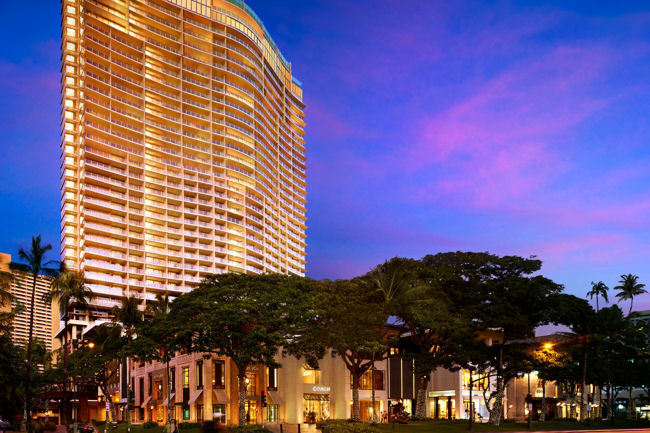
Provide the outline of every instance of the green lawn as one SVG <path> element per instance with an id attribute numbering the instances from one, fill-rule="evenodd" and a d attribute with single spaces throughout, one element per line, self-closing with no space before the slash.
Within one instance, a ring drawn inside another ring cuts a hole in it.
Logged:
<path id="1" fill-rule="evenodd" d="M 573 421 L 559 421 L 533 422 L 532 431 L 565 430 L 600 429 L 623 428 L 650 428 L 650 422 L 644 421 L 637 421 L 617 420 L 614 424 L 597 421 L 592 421 L 590 425 L 583 424 Z M 461 421 L 438 421 L 414 422 L 407 424 L 396 424 L 394 428 L 396 433 L 468 433 L 468 421 L 465 420 Z M 526 422 L 518 422 L 516 423 L 503 423 L 497 427 L 486 424 L 479 423 L 475 424 L 475 432 L 505 432 L 528 431 Z M 383 433 L 393 433 L 393 424 L 379 424 L 379 430 Z"/>

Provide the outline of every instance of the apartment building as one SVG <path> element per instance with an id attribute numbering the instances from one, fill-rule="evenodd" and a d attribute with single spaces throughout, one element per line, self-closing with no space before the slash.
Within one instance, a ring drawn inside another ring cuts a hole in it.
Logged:
<path id="1" fill-rule="evenodd" d="M 13 277 L 10 292 L 14 298 L 11 306 L 15 307 L 20 303 L 24 308 L 13 320 L 12 340 L 16 344 L 25 345 L 29 339 L 30 306 L 32 297 L 33 275 L 23 271 L 11 270 L 9 266 L 11 262 L 11 254 L 0 253 L 0 271 L 11 273 Z M 41 275 L 37 277 L 34 298 L 34 312 L 33 337 L 43 342 L 47 350 L 51 351 L 60 347 L 54 339 L 54 334 L 58 328 L 59 317 L 57 304 L 48 305 L 41 300 L 49 290 L 53 278 Z M 9 310 L 9 304 L 4 309 Z"/>

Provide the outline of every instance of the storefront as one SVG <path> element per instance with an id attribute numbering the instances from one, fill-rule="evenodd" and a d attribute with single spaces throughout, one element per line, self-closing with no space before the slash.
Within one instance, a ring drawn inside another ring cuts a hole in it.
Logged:
<path id="1" fill-rule="evenodd" d="M 447 390 L 445 391 L 430 391 L 428 396 L 429 398 L 429 407 L 428 409 L 430 417 L 436 419 L 456 419 L 456 409 L 455 392 L 452 390 Z"/>
<path id="2" fill-rule="evenodd" d="M 311 393 L 303 393 L 303 422 L 312 424 L 322 420 L 326 420 L 330 418 L 330 387 L 314 385 L 311 389 Z"/>

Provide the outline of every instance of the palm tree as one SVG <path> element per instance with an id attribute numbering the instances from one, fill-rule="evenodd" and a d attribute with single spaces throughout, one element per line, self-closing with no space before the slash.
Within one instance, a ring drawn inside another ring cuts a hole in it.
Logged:
<path id="1" fill-rule="evenodd" d="M 603 298 L 605 302 L 609 302 L 608 297 L 608 292 L 609 288 L 601 280 L 597 283 L 591 282 L 592 289 L 586 294 L 592 299 L 595 295 L 596 301 L 596 311 L 599 312 L 599 297 Z"/>
<path id="2" fill-rule="evenodd" d="M 31 420 L 30 394 L 31 376 L 32 367 L 31 362 L 32 349 L 34 312 L 35 296 L 37 282 L 39 275 L 55 275 L 57 271 L 56 268 L 49 268 L 57 261 L 44 261 L 45 255 L 52 248 L 51 244 L 41 245 L 41 235 L 32 237 L 31 248 L 27 249 L 21 248 L 18 253 L 19 258 L 26 263 L 11 263 L 10 266 L 13 269 L 33 274 L 30 307 L 29 333 L 27 345 L 27 370 L 25 388 L 25 399 L 24 418 L 26 422 Z M 31 422 L 27 425 L 31 426 Z"/>
<path id="3" fill-rule="evenodd" d="M 95 298 L 92 292 L 85 284 L 85 280 L 83 272 L 77 272 L 68 270 L 62 265 L 60 274 L 54 279 L 51 285 L 50 291 L 43 296 L 43 302 L 50 306 L 55 300 L 58 304 L 60 314 L 63 314 L 64 327 L 63 338 L 63 369 L 64 381 L 67 381 L 67 361 L 68 349 L 67 332 L 68 324 L 73 307 L 75 307 L 83 311 L 89 312 L 90 308 L 89 303 Z M 67 416 L 67 387 L 65 382 L 63 388 L 62 413 L 62 419 Z"/>
<path id="4" fill-rule="evenodd" d="M 629 313 L 631 313 L 633 305 L 633 301 L 634 297 L 648 292 L 644 288 L 646 284 L 638 283 L 638 276 L 630 274 L 626 275 L 620 275 L 621 279 L 618 286 L 614 287 L 614 290 L 620 291 L 615 296 L 621 301 L 630 300 L 630 304 Z"/>
<path id="5" fill-rule="evenodd" d="M 121 299 L 121 305 L 113 307 L 112 312 L 114 317 L 113 321 L 119 324 L 126 335 L 128 343 L 131 343 L 135 328 L 141 324 L 143 319 L 142 314 L 139 308 L 140 302 L 138 298 L 130 296 Z M 130 433 L 130 416 L 129 412 L 130 400 L 130 369 L 128 363 L 128 353 L 123 354 L 125 360 L 126 366 L 127 398 L 126 412 L 127 424 L 127 431 Z"/>

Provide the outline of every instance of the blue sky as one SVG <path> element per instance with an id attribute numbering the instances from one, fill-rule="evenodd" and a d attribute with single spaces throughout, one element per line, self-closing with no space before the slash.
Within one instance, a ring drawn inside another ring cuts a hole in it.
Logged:
<path id="1" fill-rule="evenodd" d="M 592 279 L 613 286 L 621 273 L 633 273 L 650 283 L 650 191 L 650 120 L 650 6 L 647 2 L 563 1 L 320 1 L 250 1 L 304 85 L 307 108 L 308 186 L 308 275 L 318 278 L 351 277 L 394 255 L 416 257 L 441 251 L 468 250 L 541 257 L 545 274 L 566 286 L 569 292 L 584 296 Z M 14 253 L 37 232 L 59 248 L 59 2 L 44 1 L 0 3 L 2 17 L 30 17 L 29 22 L 9 19 L 1 29 L 3 40 L 11 40 L 0 54 L 0 127 L 3 139 L 0 186 L 0 251 Z M 638 308 L 650 308 L 648 296 L 634 302 Z"/>

